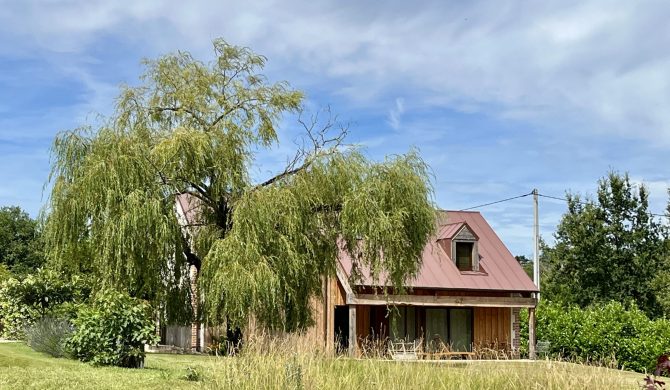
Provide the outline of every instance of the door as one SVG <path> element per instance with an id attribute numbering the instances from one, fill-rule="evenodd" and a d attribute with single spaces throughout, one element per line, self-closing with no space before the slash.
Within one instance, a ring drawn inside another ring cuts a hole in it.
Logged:
<path id="1" fill-rule="evenodd" d="M 455 308 L 450 309 L 449 330 L 451 349 L 455 351 L 471 351 L 472 345 L 472 309 L 466 308 Z"/>
<path id="2" fill-rule="evenodd" d="M 425 310 L 426 320 L 426 345 L 428 350 L 433 351 L 442 350 L 445 345 L 447 345 L 449 340 L 447 316 L 448 314 L 447 309 L 443 308 L 428 308 Z"/>
<path id="3" fill-rule="evenodd" d="M 334 340 L 338 353 L 344 353 L 347 351 L 349 342 L 349 306 L 335 306 L 334 321 L 334 325 L 335 333 L 334 331 L 335 340 Z"/>

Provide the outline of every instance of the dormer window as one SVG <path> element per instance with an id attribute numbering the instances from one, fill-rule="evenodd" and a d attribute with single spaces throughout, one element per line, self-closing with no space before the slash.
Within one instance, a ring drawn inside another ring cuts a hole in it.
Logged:
<path id="1" fill-rule="evenodd" d="M 482 271 L 479 264 L 478 237 L 466 222 L 457 222 L 441 226 L 437 242 L 447 254 L 451 260 L 460 272 L 473 272 L 478 273 Z"/>
<path id="2" fill-rule="evenodd" d="M 474 263 L 474 242 L 464 242 L 454 241 L 455 251 L 455 261 L 457 268 L 461 271 L 472 271 Z"/>
<path id="3" fill-rule="evenodd" d="M 451 241 L 451 258 L 454 263 L 461 272 L 479 272 L 478 237 L 465 222 L 456 228 Z"/>

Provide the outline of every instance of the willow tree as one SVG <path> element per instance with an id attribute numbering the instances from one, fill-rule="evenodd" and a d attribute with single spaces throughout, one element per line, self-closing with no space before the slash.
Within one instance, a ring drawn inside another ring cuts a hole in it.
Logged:
<path id="1" fill-rule="evenodd" d="M 343 142 L 348 130 L 332 120 L 300 119 L 303 95 L 284 82 L 271 83 L 261 73 L 266 58 L 218 39 L 213 43 L 215 58 L 210 63 L 197 60 L 183 51 L 146 62 L 141 86 L 122 88 L 114 114 L 96 127 L 86 127 L 58 134 L 53 146 L 51 188 L 45 233 L 50 261 L 63 268 L 90 270 L 102 284 L 126 290 L 137 296 L 149 297 L 168 309 L 190 307 L 188 272 L 197 278 L 203 310 L 192 310 L 197 319 L 205 316 L 211 324 L 225 319 L 237 325 L 252 315 L 265 326 L 293 331 L 310 324 L 309 299 L 319 293 L 323 276 L 334 275 L 338 251 L 349 252 L 358 268 L 369 270 L 382 284 L 399 287 L 419 269 L 420 255 L 435 222 L 426 165 L 414 151 L 374 163 Z M 276 146 L 278 121 L 290 113 L 305 135 L 274 176 L 255 180 L 258 154 Z M 175 211 L 175 197 L 185 194 L 197 204 L 196 220 L 180 224 Z"/>

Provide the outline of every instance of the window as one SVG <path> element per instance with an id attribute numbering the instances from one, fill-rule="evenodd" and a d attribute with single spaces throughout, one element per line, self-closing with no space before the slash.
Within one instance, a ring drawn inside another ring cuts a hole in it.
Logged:
<path id="1" fill-rule="evenodd" d="M 425 341 L 427 350 L 437 352 L 449 346 L 448 309 L 442 308 L 427 308 L 425 311 L 426 321 Z"/>
<path id="2" fill-rule="evenodd" d="M 425 308 L 425 322 L 426 326 L 425 339 L 425 344 L 428 351 L 439 351 L 447 348 L 452 351 L 471 351 L 473 339 L 473 310 L 470 308 Z"/>
<path id="3" fill-rule="evenodd" d="M 461 271 L 473 271 L 473 266 L 474 242 L 455 242 L 456 252 L 456 262 L 457 268 Z"/>
<path id="4" fill-rule="evenodd" d="M 400 306 L 391 309 L 391 333 L 393 341 L 413 341 L 416 337 L 416 324 L 415 307 Z"/>
<path id="5" fill-rule="evenodd" d="M 473 321 L 472 309 L 466 308 L 460 308 L 456 309 L 450 309 L 449 317 L 449 340 L 453 351 L 471 351 L 472 343 L 472 319 Z"/>

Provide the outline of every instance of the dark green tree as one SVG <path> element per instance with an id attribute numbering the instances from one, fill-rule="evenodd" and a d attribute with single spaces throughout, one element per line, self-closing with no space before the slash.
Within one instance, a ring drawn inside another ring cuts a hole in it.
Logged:
<path id="1" fill-rule="evenodd" d="M 657 296 L 657 289 L 653 282 L 665 261 L 668 252 L 664 242 L 666 235 L 665 227 L 650 215 L 648 207 L 648 192 L 645 186 L 635 186 L 631 184 L 628 175 L 612 172 L 598 182 L 597 200 L 584 199 L 574 194 L 568 194 L 568 211 L 562 218 L 555 234 L 556 242 L 553 247 L 543 246 L 543 261 L 546 266 L 542 282 L 544 297 L 551 300 L 577 304 L 583 307 L 598 302 L 616 301 L 626 304 L 632 301 L 651 316 L 659 316 L 663 311 Z"/>
<path id="2" fill-rule="evenodd" d="M 521 266 L 526 273 L 532 280 L 533 276 L 533 260 L 528 258 L 524 255 L 518 255 L 514 257 Z"/>
<path id="3" fill-rule="evenodd" d="M 0 265 L 17 275 L 24 275 L 36 271 L 43 263 L 42 243 L 38 229 L 37 222 L 18 206 L 0 208 Z"/>
<path id="4" fill-rule="evenodd" d="M 65 269 L 91 268 L 102 285 L 125 289 L 133 294 L 178 307 L 190 301 L 179 292 L 188 291 L 188 275 L 199 282 L 195 301 L 203 303 L 210 322 L 243 323 L 251 315 L 269 327 L 290 330 L 310 324 L 309 299 L 320 293 L 323 275 L 335 275 L 339 241 L 360 267 L 366 267 L 389 284 L 398 286 L 418 271 L 421 252 L 435 224 L 426 164 L 414 152 L 377 162 L 368 161 L 361 152 L 343 145 L 347 129 L 330 120 L 297 120 L 304 129 L 304 137 L 288 164 L 263 180 L 253 180 L 253 173 L 258 171 L 257 154 L 278 144 L 277 125 L 284 114 L 301 112 L 303 95 L 284 82 L 270 83 L 260 72 L 266 59 L 248 49 L 214 41 L 215 60 L 205 64 L 184 51 L 147 62 L 142 86 L 123 88 L 114 115 L 99 127 L 64 132 L 57 137 L 53 149 L 52 189 L 45 235 L 50 259 Z M 178 221 L 175 211 L 175 196 L 186 193 L 194 202 L 196 219 L 186 227 Z"/>
<path id="5" fill-rule="evenodd" d="M 670 189 L 668 190 L 669 201 L 666 209 L 665 219 L 667 223 L 666 226 L 664 245 L 665 256 L 660 266 L 652 280 L 652 287 L 654 290 L 659 304 L 662 308 L 664 313 L 667 317 L 670 317 L 670 290 Z"/>

